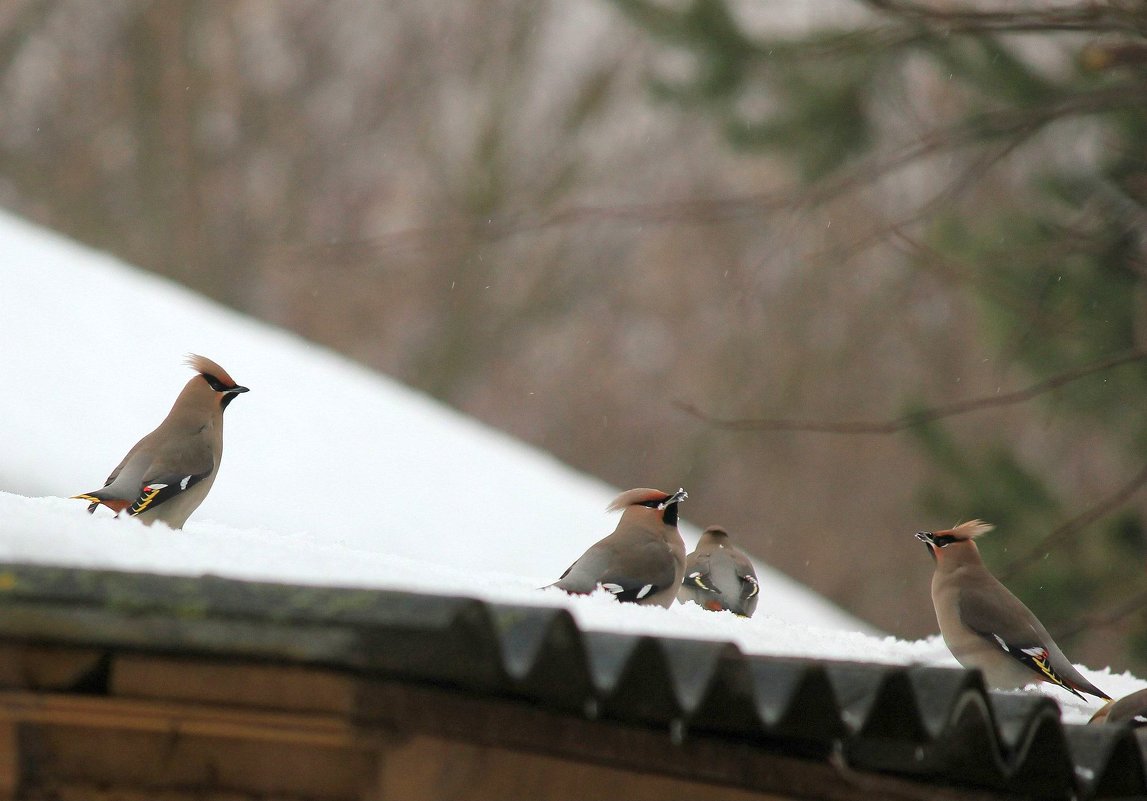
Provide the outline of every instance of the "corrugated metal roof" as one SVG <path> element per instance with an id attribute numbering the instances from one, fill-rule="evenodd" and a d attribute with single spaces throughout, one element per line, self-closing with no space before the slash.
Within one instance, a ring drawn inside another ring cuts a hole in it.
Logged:
<path id="1" fill-rule="evenodd" d="M 854 770 L 888 773 L 918 780 L 1040 797 L 1093 799 L 1147 797 L 1145 742 L 1124 726 L 1063 725 L 1056 703 L 1044 695 L 987 693 L 977 673 L 949 668 L 907 667 L 748 656 L 729 643 L 580 631 L 565 609 L 494 604 L 471 599 L 388 591 L 342 589 L 10 564 L 0 566 L 0 638 L 136 649 L 159 653 L 206 654 L 321 665 L 527 701 L 546 709 L 606 721 L 666 728 L 675 738 L 718 737 L 811 759 L 836 759 Z"/>

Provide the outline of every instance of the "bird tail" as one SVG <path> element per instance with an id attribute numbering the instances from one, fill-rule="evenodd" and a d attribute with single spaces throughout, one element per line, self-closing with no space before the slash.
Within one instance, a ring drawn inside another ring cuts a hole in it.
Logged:
<path id="1" fill-rule="evenodd" d="M 89 514 L 94 513 L 97 507 L 101 505 L 107 506 L 118 514 L 120 512 L 129 505 L 128 501 L 122 499 L 107 497 L 101 494 L 101 491 L 98 490 L 93 492 L 80 494 L 70 498 L 73 499 L 84 500 L 90 502 L 87 510 Z"/>
<path id="2" fill-rule="evenodd" d="M 1092 695 L 1104 701 L 1112 701 L 1111 697 L 1089 682 L 1069 681 L 1063 682 L 1067 687 L 1082 698 L 1081 692 Z"/>

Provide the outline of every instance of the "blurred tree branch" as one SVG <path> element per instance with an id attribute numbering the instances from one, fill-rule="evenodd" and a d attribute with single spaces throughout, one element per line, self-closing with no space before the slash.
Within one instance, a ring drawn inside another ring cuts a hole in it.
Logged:
<path id="1" fill-rule="evenodd" d="M 734 147 L 782 158 L 805 183 L 798 212 L 821 203 L 846 224 L 800 265 L 804 271 L 857 259 L 879 273 L 878 259 L 888 251 L 967 290 L 957 307 L 966 324 L 954 333 L 951 356 L 971 338 L 978 346 L 994 340 L 1005 363 L 1026 367 L 1031 385 L 1015 391 L 932 405 L 911 405 L 893 419 L 719 418 L 689 402 L 674 405 L 714 429 L 750 432 L 803 432 L 850 436 L 886 436 L 908 430 L 933 474 L 916 484 L 922 507 L 943 516 L 971 508 L 1016 534 L 1003 578 L 1020 578 L 1012 588 L 1055 620 L 1116 600 L 1147 553 L 1142 505 L 1122 511 L 1147 483 L 1147 466 L 1121 479 L 1069 519 L 1080 472 L 1141 449 L 1147 438 L 1147 420 L 1137 403 L 1147 389 L 1145 333 L 1147 165 L 1142 143 L 1147 140 L 1147 5 L 1140 2 L 1073 2 L 1052 5 L 928 0 L 860 0 L 862 14 L 835 16 L 809 12 L 802 28 L 795 13 L 783 31 L 738 22 L 728 0 L 698 0 L 671 8 L 641 0 L 614 2 L 676 53 L 687 51 L 697 64 L 684 80 L 678 62 L 665 62 L 672 79 L 651 78 L 654 93 L 713 117 Z M 949 431 L 939 421 L 988 409 L 1027 403 L 1056 390 L 1056 436 L 1015 438 L 1007 430 Z M 899 298 L 926 311 L 932 282 L 891 283 Z M 1081 379 L 1135 363 L 1098 383 Z M 1147 647 L 1130 639 L 1123 645 L 1147 658 Z M 939 377 L 949 368 L 936 361 L 925 368 Z M 837 342 L 838 330 L 826 325 L 827 343 Z"/>
<path id="2" fill-rule="evenodd" d="M 477 241 L 488 244 L 526 234 L 534 234 L 552 229 L 604 223 L 638 226 L 657 225 L 711 225 L 733 222 L 764 214 L 813 208 L 886 178 L 898 170 L 937 154 L 998 140 L 996 147 L 974 158 L 972 164 L 946 188 L 921 205 L 913 215 L 865 237 L 860 246 L 866 246 L 893 231 L 927 219 L 991 167 L 1051 123 L 1071 117 L 1099 114 L 1138 101 L 1147 103 L 1147 87 L 1140 82 L 1128 82 L 1097 90 L 1068 94 L 1025 107 L 992 110 L 973 115 L 958 125 L 937 126 L 898 151 L 865 159 L 849 169 L 806 186 L 788 186 L 778 190 L 735 196 L 650 203 L 569 206 L 544 213 L 501 213 L 477 215 L 438 226 L 413 228 L 368 238 L 342 239 L 336 242 L 286 244 L 284 248 L 296 251 L 369 250 L 378 254 L 446 247 L 453 241 L 466 248 Z"/>
<path id="3" fill-rule="evenodd" d="M 1095 629 L 1101 629 L 1116 624 L 1134 613 L 1147 611 L 1147 591 L 1141 591 L 1118 603 L 1098 613 L 1080 616 L 1071 621 L 1055 627 L 1055 637 L 1060 638 L 1066 638 Z"/>
<path id="4" fill-rule="evenodd" d="M 1144 465 L 1130 480 L 1109 495 L 1101 499 L 1051 531 L 1040 539 L 1035 546 L 1025 554 L 1013 560 L 1000 571 L 999 576 L 1001 580 L 1008 580 L 1045 557 L 1051 547 L 1066 540 L 1096 522 L 1103 519 L 1126 503 L 1141 489 L 1147 485 L 1147 465 Z"/>
<path id="5" fill-rule="evenodd" d="M 904 0 L 862 0 L 865 4 L 877 11 L 905 21 L 938 27 L 943 33 L 1039 33 L 1072 31 L 1137 34 L 1145 33 L 1142 15 L 1132 4 L 1086 2 L 1070 6 L 1066 5 L 1040 9 L 1003 10 L 953 9 L 948 3 L 942 8 Z"/>
<path id="6" fill-rule="evenodd" d="M 28 31 L 37 29 L 54 9 L 54 4 L 40 0 L 29 0 L 28 2 L 8 4 L 0 14 L 0 75 L 6 74 L 10 67 L 13 59 L 28 39 Z"/>
<path id="7" fill-rule="evenodd" d="M 676 407 L 714 428 L 737 431 L 818 433 L 852 435 L 888 435 L 931 422 L 987 409 L 1023 403 L 1088 376 L 1147 359 L 1147 351 L 1135 349 L 1061 373 L 1017 391 L 930 407 L 908 413 L 887 421 L 822 421 L 806 419 L 768 418 L 744 418 L 724 419 L 713 416 L 686 402 L 674 402 Z"/>

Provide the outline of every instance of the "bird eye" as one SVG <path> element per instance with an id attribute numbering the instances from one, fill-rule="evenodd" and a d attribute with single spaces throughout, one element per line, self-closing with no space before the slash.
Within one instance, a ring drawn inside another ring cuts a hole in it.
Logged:
<path id="1" fill-rule="evenodd" d="M 204 378 L 213 390 L 217 392 L 223 392 L 229 388 L 222 383 L 219 379 L 212 375 L 208 374 L 202 374 Z"/>

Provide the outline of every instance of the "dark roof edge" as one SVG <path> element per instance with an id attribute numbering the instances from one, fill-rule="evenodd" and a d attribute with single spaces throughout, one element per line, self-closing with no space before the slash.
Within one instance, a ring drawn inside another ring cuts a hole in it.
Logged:
<path id="1" fill-rule="evenodd" d="M 567 714 L 669 729 L 676 735 L 715 736 L 820 760 L 841 753 L 850 768 L 1026 795 L 1092 798 L 1147 795 L 1144 750 L 1131 731 L 1118 725 L 1089 727 L 1061 723 L 1057 706 L 1048 697 L 987 694 L 977 673 L 947 668 L 881 665 L 746 655 L 730 643 L 579 630 L 567 609 L 490 603 L 470 598 L 385 590 L 338 588 L 76 568 L 0 563 L 0 639 L 311 664 L 528 701 Z"/>

